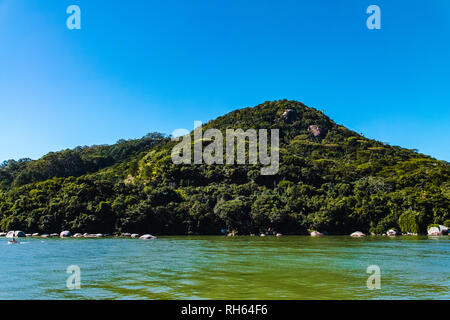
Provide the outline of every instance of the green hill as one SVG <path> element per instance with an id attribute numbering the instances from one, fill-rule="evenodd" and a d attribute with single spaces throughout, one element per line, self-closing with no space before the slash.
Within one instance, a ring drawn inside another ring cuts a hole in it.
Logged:
<path id="1" fill-rule="evenodd" d="M 64 229 L 74 232 L 129 232 L 163 234 L 219 234 L 222 229 L 235 230 L 238 234 L 259 233 L 270 229 L 285 233 L 303 234 L 311 230 L 326 231 L 331 234 L 347 234 L 356 230 L 367 232 L 382 233 L 393 227 L 406 232 L 426 232 L 427 225 L 434 223 L 442 224 L 450 218 L 450 164 L 416 152 L 368 139 L 337 124 L 321 112 L 295 101 L 282 100 L 264 103 L 255 107 L 237 110 L 207 123 L 202 129 L 217 128 L 225 134 L 225 129 L 280 129 L 280 164 L 278 173 L 273 176 L 260 175 L 260 165 L 209 165 L 173 164 L 170 151 L 177 143 L 159 134 L 151 134 L 139 140 L 121 141 L 114 145 L 79 148 L 49 154 L 36 161 L 25 160 L 5 162 L 0 168 L 0 230 L 20 229 L 29 232 L 58 232 Z"/>

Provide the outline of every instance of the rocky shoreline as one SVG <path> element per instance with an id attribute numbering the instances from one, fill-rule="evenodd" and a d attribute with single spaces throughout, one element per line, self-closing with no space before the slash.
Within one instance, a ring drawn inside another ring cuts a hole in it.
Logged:
<path id="1" fill-rule="evenodd" d="M 38 233 L 28 234 L 22 231 L 17 230 L 15 231 L 10 231 L 6 233 L 0 233 L 0 237 L 13 238 L 31 237 L 40 238 L 96 238 L 113 237 L 134 238 L 144 240 L 148 240 L 157 239 L 157 237 L 150 234 L 138 235 L 140 234 L 123 233 L 119 235 L 106 234 L 98 233 L 94 234 L 86 233 L 83 234 L 79 233 L 75 233 L 74 235 L 69 231 L 62 231 L 61 233 L 41 234 Z"/>
<path id="2" fill-rule="evenodd" d="M 28 234 L 22 231 L 16 230 L 18 231 L 0 232 L 0 237 L 13 238 L 29 237 L 38 238 L 103 238 L 107 237 L 122 238 L 130 238 L 144 240 L 148 240 L 157 239 L 157 237 L 150 234 L 145 234 L 141 235 L 136 233 L 107 234 L 97 233 L 77 233 L 73 234 L 69 231 L 63 231 L 59 233 L 41 234 L 38 233 Z M 417 236 L 420 234 L 414 233 L 402 233 L 394 229 L 389 229 L 385 234 L 373 234 L 367 235 L 360 231 L 355 231 L 348 236 L 355 238 L 369 236 Z M 437 227 L 430 227 L 427 234 L 423 235 L 434 236 L 449 236 L 449 231 L 447 227 L 440 225 Z M 310 232 L 310 237 L 319 237 L 328 235 L 327 231 L 320 232 L 315 230 Z M 284 234 L 274 232 L 274 233 L 265 232 L 259 235 L 260 237 L 271 236 L 280 237 Z M 225 236 L 238 236 L 237 233 L 229 233 Z M 250 234 L 246 236 L 257 236 L 254 234 Z"/>
<path id="3" fill-rule="evenodd" d="M 449 231 L 447 226 L 441 225 L 437 225 L 435 226 L 433 225 L 428 227 L 427 234 L 423 235 L 434 236 L 449 236 Z M 405 233 L 400 232 L 395 229 L 389 229 L 386 233 L 382 234 L 375 234 L 373 233 L 369 235 L 374 236 L 417 236 L 420 234 L 416 233 L 404 232 Z M 329 234 L 325 231 L 321 232 L 315 230 L 310 233 L 310 236 L 315 237 L 323 236 Z M 356 231 L 349 235 L 352 237 L 363 237 L 367 235 L 360 231 Z"/>

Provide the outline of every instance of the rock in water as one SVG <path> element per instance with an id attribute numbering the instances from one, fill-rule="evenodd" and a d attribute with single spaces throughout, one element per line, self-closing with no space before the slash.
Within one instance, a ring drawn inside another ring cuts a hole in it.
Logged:
<path id="1" fill-rule="evenodd" d="M 71 231 L 62 231 L 59 236 L 62 238 L 65 237 L 70 237 L 72 236 L 70 232 Z"/>
<path id="2" fill-rule="evenodd" d="M 357 232 L 354 232 L 349 236 L 354 237 L 364 237 L 365 235 L 365 234 L 359 231 L 355 231 Z"/>
<path id="3" fill-rule="evenodd" d="M 324 234 L 317 231 L 314 231 L 309 234 L 314 237 L 320 236 L 323 236 Z"/>
<path id="4" fill-rule="evenodd" d="M 386 235 L 390 236 L 394 236 L 398 235 L 398 232 L 395 230 L 391 229 L 387 231 L 386 234 Z"/>
<path id="5" fill-rule="evenodd" d="M 144 234 L 146 235 L 142 235 L 139 239 L 144 240 L 155 239 L 157 238 L 149 234 Z"/>
<path id="6" fill-rule="evenodd" d="M 22 231 L 9 231 L 6 235 L 7 238 L 22 237 L 26 237 L 26 234 Z"/>
<path id="7" fill-rule="evenodd" d="M 442 235 L 448 235 L 449 233 L 448 228 L 443 225 L 439 225 L 439 228 Z"/>
<path id="8" fill-rule="evenodd" d="M 431 236 L 437 236 L 441 235 L 441 233 L 440 228 L 436 227 L 432 227 L 428 229 L 428 235 Z"/>
<path id="9" fill-rule="evenodd" d="M 84 236 L 80 233 L 76 233 L 76 235 L 75 233 L 73 237 L 80 238 L 78 237 L 82 237 Z"/>
<path id="10" fill-rule="evenodd" d="M 131 238 L 138 238 L 139 236 L 139 234 L 131 234 Z"/>

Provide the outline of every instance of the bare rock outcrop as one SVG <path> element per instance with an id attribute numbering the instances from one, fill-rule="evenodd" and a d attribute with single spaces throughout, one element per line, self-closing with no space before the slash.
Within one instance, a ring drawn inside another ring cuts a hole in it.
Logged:
<path id="1" fill-rule="evenodd" d="M 320 137 L 324 135 L 325 131 L 324 129 L 317 125 L 311 125 L 308 127 L 308 131 L 311 132 L 314 137 Z"/>
<path id="2" fill-rule="evenodd" d="M 282 115 L 282 117 L 284 121 L 289 123 L 295 121 L 297 117 L 297 114 L 295 110 L 293 109 L 286 109 Z"/>

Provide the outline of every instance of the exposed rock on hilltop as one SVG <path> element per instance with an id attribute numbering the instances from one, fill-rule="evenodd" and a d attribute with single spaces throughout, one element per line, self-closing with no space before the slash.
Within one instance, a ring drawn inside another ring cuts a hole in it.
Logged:
<path id="1" fill-rule="evenodd" d="M 308 128 L 308 129 L 312 134 L 315 137 L 319 137 L 323 135 L 324 134 L 324 130 L 318 126 L 316 125 L 310 125 Z"/>
<path id="2" fill-rule="evenodd" d="M 293 109 L 286 109 L 282 115 L 283 119 L 287 122 L 291 122 L 295 120 L 297 115 L 296 116 L 296 111 Z"/>

